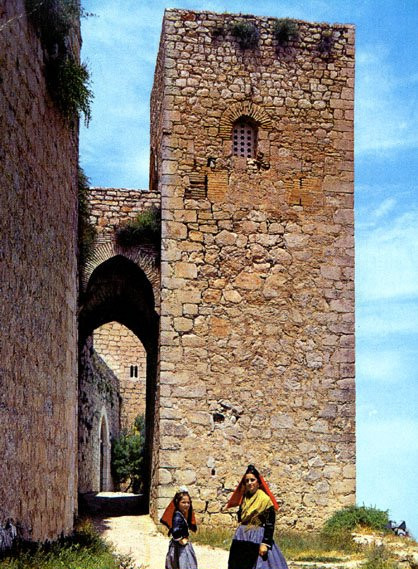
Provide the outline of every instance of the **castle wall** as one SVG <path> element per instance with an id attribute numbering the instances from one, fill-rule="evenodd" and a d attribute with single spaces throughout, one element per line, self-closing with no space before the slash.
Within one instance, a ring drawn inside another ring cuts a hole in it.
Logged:
<path id="1" fill-rule="evenodd" d="M 229 515 L 220 511 L 249 462 L 261 469 L 282 505 L 278 525 L 305 529 L 319 526 L 330 513 L 355 501 L 354 265 L 353 216 L 353 133 L 354 27 L 298 22 L 299 36 L 281 47 L 273 36 L 274 19 L 168 10 L 165 15 L 151 104 L 151 144 L 162 202 L 161 331 L 159 406 L 159 446 L 156 506 L 161 512 L 177 486 L 187 484 L 203 522 L 229 523 Z M 252 159 L 232 156 L 233 123 L 244 115 L 255 125 L 257 153 Z M 257 48 L 242 49 L 230 26 L 241 19 L 254 22 L 261 34 Z"/>
<path id="2" fill-rule="evenodd" d="M 114 243 L 117 228 L 127 222 L 136 218 L 139 213 L 153 206 L 161 208 L 161 196 L 155 182 L 157 158 L 151 152 L 150 191 L 108 188 L 90 188 L 89 201 L 91 209 L 91 220 L 98 230 L 98 235 L 94 252 L 89 262 L 90 272 L 101 263 L 118 254 L 125 256 L 135 262 L 146 274 L 153 288 L 156 313 L 160 313 L 160 269 L 159 262 L 160 250 L 152 244 L 142 244 L 135 247 L 123 248 Z M 94 335 L 96 348 L 114 370 L 121 360 L 138 361 L 138 379 L 134 382 L 129 378 L 125 383 L 122 372 L 120 387 L 123 399 L 121 409 L 121 418 L 123 427 L 129 427 L 138 413 L 143 413 L 145 404 L 150 408 L 147 412 L 147 430 L 149 439 L 147 443 L 154 454 L 154 458 L 150 460 L 152 467 L 151 479 L 154 479 L 157 462 L 158 444 L 158 385 L 154 385 L 155 381 L 148 382 L 148 390 L 142 380 L 144 371 L 140 370 L 141 362 L 145 363 L 145 356 L 139 342 L 135 345 L 135 338 L 125 343 L 125 336 L 121 334 L 118 325 L 113 329 L 115 322 L 107 325 L 106 330 L 96 330 Z M 156 491 L 155 482 L 151 482 L 150 487 L 151 495 Z M 155 503 L 155 495 L 150 502 Z"/>
<path id="3" fill-rule="evenodd" d="M 90 217 L 92 223 L 97 229 L 99 236 L 103 234 L 111 234 L 115 229 L 125 222 L 135 219 L 139 213 L 153 206 L 160 208 L 160 194 L 154 191 L 121 189 L 111 188 L 90 188 L 89 193 Z"/>
<path id="4" fill-rule="evenodd" d="M 83 347 L 80 358 L 79 397 L 78 462 L 79 474 L 78 491 L 82 493 L 106 491 L 112 491 L 114 487 L 111 472 L 111 441 L 119 437 L 120 430 L 119 387 L 119 379 L 94 350 L 91 336 Z"/>
<path id="5" fill-rule="evenodd" d="M 141 342 L 129 329 L 116 322 L 111 322 L 95 330 L 94 335 L 94 349 L 119 379 L 119 390 L 121 398 L 120 413 L 121 428 L 130 429 L 133 425 L 136 417 L 141 414 L 145 415 L 146 385 L 146 352 Z"/>
<path id="6" fill-rule="evenodd" d="M 145 272 L 153 288 L 156 309 L 159 313 L 160 295 L 160 271 L 159 267 L 160 245 L 152 243 L 142 243 L 126 247 L 117 243 L 117 230 L 127 223 L 136 219 L 139 213 L 154 207 L 160 210 L 161 202 L 161 197 L 159 193 L 154 191 L 107 188 L 90 188 L 88 196 L 90 212 L 90 220 L 97 232 L 96 240 L 88 260 L 82 271 L 82 278 L 83 288 L 85 288 L 92 273 L 100 264 L 117 255 L 122 255 L 133 261 Z"/>
<path id="7" fill-rule="evenodd" d="M 77 233 L 77 167 L 78 145 L 77 129 L 72 129 L 63 120 L 46 91 L 42 48 L 26 18 L 23 0 L 3 1 L 0 13 L 0 73 L 2 79 L 0 83 L 0 199 L 2 250 L 0 254 L 2 300 L 0 309 L 1 353 L 0 422 L 1 426 L 0 449 L 2 464 L 0 471 L 0 526 L 9 518 L 18 526 L 24 538 L 38 540 L 52 539 L 71 531 L 76 510 L 77 464 L 77 353 L 76 305 L 77 299 L 76 237 Z"/>

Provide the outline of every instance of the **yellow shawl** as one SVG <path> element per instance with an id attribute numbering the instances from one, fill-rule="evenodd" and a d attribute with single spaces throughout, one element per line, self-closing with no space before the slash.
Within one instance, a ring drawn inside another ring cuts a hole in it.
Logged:
<path id="1" fill-rule="evenodd" d="M 244 497 L 241 507 L 241 523 L 245 525 L 261 525 L 259 516 L 267 509 L 273 506 L 273 504 L 269 496 L 262 490 L 258 489 L 252 496 Z"/>

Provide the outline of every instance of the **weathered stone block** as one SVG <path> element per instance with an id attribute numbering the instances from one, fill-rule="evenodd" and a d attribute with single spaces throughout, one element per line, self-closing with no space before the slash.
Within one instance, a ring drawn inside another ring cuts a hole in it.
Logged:
<path id="1" fill-rule="evenodd" d="M 174 318 L 173 323 L 174 329 L 178 332 L 189 332 L 193 327 L 193 320 L 188 318 L 182 317 L 177 317 L 179 318 Z"/>
<path id="2" fill-rule="evenodd" d="M 197 269 L 196 265 L 192 263 L 182 262 L 176 262 L 174 270 L 175 277 L 195 279 L 197 275 Z"/>

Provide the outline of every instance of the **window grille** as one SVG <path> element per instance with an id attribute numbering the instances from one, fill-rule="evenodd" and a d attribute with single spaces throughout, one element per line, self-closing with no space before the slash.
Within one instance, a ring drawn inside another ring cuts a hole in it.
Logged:
<path id="1" fill-rule="evenodd" d="M 233 130 L 233 155 L 248 158 L 255 158 L 256 154 L 256 127 L 248 121 L 240 120 L 235 123 Z"/>

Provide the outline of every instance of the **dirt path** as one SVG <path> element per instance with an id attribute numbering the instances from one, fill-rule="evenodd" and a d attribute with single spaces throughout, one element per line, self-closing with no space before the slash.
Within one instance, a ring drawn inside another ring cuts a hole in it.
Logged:
<path id="1" fill-rule="evenodd" d="M 165 569 L 165 558 L 168 547 L 169 539 L 157 531 L 155 524 L 148 515 L 135 516 L 126 516 L 110 517 L 94 520 L 94 524 L 104 538 L 112 543 L 118 553 L 129 554 L 136 563 L 139 569 L 142 565 L 144 569 Z M 227 569 L 228 551 L 193 544 L 198 559 L 199 569 Z"/>

